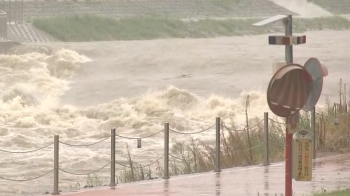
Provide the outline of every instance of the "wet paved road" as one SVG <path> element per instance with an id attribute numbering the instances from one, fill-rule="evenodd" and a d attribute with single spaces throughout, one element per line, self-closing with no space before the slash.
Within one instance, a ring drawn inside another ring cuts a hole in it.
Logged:
<path id="1" fill-rule="evenodd" d="M 90 190 L 74 193 L 62 194 L 72 196 L 160 196 L 191 196 L 195 195 L 238 196 L 272 196 L 279 195 L 284 192 L 284 163 L 278 163 L 267 166 L 257 166 L 236 168 L 224 170 L 220 173 L 213 172 L 173 177 L 169 180 L 160 180 L 120 185 L 114 190 L 108 189 Z M 314 161 L 313 178 L 312 182 L 299 182 L 293 181 L 293 189 L 296 196 L 309 195 L 314 192 L 324 190 L 334 190 L 341 188 L 350 187 L 350 154 L 346 154 L 329 157 L 319 158 Z"/>

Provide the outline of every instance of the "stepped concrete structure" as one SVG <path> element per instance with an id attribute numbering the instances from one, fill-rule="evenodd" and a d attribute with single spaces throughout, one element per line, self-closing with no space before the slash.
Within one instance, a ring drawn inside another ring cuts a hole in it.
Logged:
<path id="1" fill-rule="evenodd" d="M 334 14 L 325 9 L 318 5 L 311 2 L 309 2 L 306 0 L 270 0 L 274 3 L 283 7 L 300 15 L 300 17 L 306 18 L 321 17 L 326 17 L 333 16 Z"/>
<path id="2" fill-rule="evenodd" d="M 47 17 L 60 15 L 89 14 L 119 18 L 123 17 L 140 16 L 167 16 L 183 18 L 194 18 L 217 17 L 264 17 L 279 14 L 296 14 L 268 0 L 238 0 L 234 1 L 218 0 L 125 0 L 103 1 L 95 1 L 49 1 L 45 2 L 35 1 L 25 1 L 23 5 L 24 14 L 23 15 L 25 19 L 31 19 L 39 17 Z"/>
<path id="3" fill-rule="evenodd" d="M 36 28 L 30 24 L 9 24 L 8 27 L 8 36 L 9 40 L 14 40 L 22 42 L 50 42 L 57 41 L 49 35 Z"/>
<path id="4" fill-rule="evenodd" d="M 350 15 L 350 0 L 307 0 L 310 2 L 319 6 L 335 15 Z"/>

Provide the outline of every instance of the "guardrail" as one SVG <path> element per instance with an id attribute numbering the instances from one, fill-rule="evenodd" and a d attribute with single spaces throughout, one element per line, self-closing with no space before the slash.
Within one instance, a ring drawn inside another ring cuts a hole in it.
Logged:
<path id="1" fill-rule="evenodd" d="M 133 137 L 117 135 L 115 129 L 111 129 L 111 135 L 96 142 L 89 144 L 70 144 L 59 140 L 59 135 L 54 135 L 54 142 L 48 144 L 35 150 L 23 151 L 11 151 L 0 149 L 1 152 L 8 153 L 30 153 L 38 151 L 48 147 L 54 144 L 54 168 L 38 176 L 22 180 L 5 178 L 6 177 L 0 177 L 1 180 L 21 182 L 28 181 L 40 178 L 54 171 L 54 185 L 52 195 L 56 195 L 60 194 L 59 187 L 59 173 L 61 172 L 79 176 L 82 175 L 88 175 L 94 173 L 103 169 L 110 165 L 110 182 L 109 186 L 113 188 L 117 185 L 115 180 L 116 178 L 116 164 L 117 164 L 126 168 L 131 168 L 134 166 L 128 166 L 116 161 L 116 137 L 140 141 L 143 139 L 152 137 L 160 133 L 164 133 L 164 154 L 151 163 L 147 165 L 147 167 L 157 162 L 163 158 L 164 160 L 164 172 L 162 178 L 166 179 L 170 179 L 169 170 L 169 158 L 170 156 L 181 161 L 182 159 L 169 153 L 169 140 L 170 132 L 177 134 L 183 134 L 190 135 L 202 133 L 215 127 L 215 155 L 214 172 L 221 172 L 221 164 L 220 160 L 221 156 L 221 136 L 223 136 L 223 130 L 225 129 L 232 132 L 243 132 L 247 130 L 245 127 L 241 130 L 236 130 L 238 129 L 228 127 L 219 117 L 216 117 L 216 122 L 207 128 L 194 132 L 183 132 L 170 128 L 169 123 L 164 123 L 164 129 L 144 137 Z M 59 154 L 60 145 L 63 145 L 73 147 L 86 147 L 100 143 L 111 138 L 110 161 L 102 166 L 103 167 L 87 173 L 75 173 L 60 167 Z M 270 165 L 269 156 L 269 144 L 283 148 L 285 144 L 274 144 L 269 141 L 269 122 L 285 125 L 282 123 L 268 117 L 268 112 L 264 112 L 264 119 L 258 122 L 254 126 L 250 126 L 248 130 L 251 130 L 256 127 L 260 127 L 263 125 L 264 134 L 263 141 L 256 145 L 242 151 L 250 151 L 264 145 L 264 161 L 263 165 Z"/>
<path id="2" fill-rule="evenodd" d="M 1 10 L 0 11 L 0 40 L 1 38 L 7 40 L 7 16 L 6 12 L 5 12 Z"/>
<path id="3" fill-rule="evenodd" d="M 13 22 L 17 24 L 18 23 L 23 23 L 24 19 L 23 13 L 24 11 L 23 4 L 23 0 L 0 0 L 0 10 L 2 10 L 7 13 L 7 22 L 9 23 Z"/>

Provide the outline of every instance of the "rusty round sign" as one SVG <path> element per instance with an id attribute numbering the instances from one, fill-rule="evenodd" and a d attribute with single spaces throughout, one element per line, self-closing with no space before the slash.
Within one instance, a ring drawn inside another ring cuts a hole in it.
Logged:
<path id="1" fill-rule="evenodd" d="M 269 84 L 267 92 L 267 99 L 269 107 L 274 114 L 281 117 L 287 117 L 292 115 L 301 110 L 304 106 L 307 101 L 313 86 L 313 82 L 312 77 L 304 67 L 298 64 L 288 64 L 279 69 L 273 76 Z"/>
<path id="2" fill-rule="evenodd" d="M 320 63 L 320 61 L 316 58 L 311 58 L 304 63 L 304 67 L 312 77 L 313 83 L 313 87 L 311 91 L 307 101 L 303 108 L 303 110 L 307 112 L 313 110 L 314 107 L 317 103 L 320 97 L 322 91 L 323 83 L 323 77 L 329 74 L 326 67 Z"/>

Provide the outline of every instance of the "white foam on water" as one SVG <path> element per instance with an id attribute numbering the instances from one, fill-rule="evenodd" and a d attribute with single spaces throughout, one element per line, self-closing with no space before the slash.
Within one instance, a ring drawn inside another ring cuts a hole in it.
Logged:
<path id="1" fill-rule="evenodd" d="M 134 137 L 138 136 L 142 137 L 163 130 L 163 122 L 170 122 L 171 128 L 180 131 L 195 131 L 206 128 L 212 125 L 216 116 L 221 116 L 224 121 L 231 122 L 235 119 L 237 123 L 245 120 L 243 103 L 249 93 L 253 113 L 268 109 L 264 103 L 265 99 L 264 95 L 258 92 L 243 92 L 238 100 L 216 95 L 212 95 L 206 98 L 197 95 L 187 90 L 171 86 L 163 90 L 151 90 L 144 94 L 133 98 L 118 98 L 113 101 L 85 108 L 80 108 L 62 103 L 60 99 L 70 87 L 70 79 L 78 68 L 91 61 L 89 58 L 71 50 L 62 49 L 56 51 L 49 55 L 42 53 L 32 52 L 19 55 L 0 55 L 1 92 L 0 97 L 0 119 L 1 123 L 0 134 L 0 140 L 1 148 L 13 151 L 23 151 L 38 148 L 52 142 L 52 135 L 60 134 L 61 141 L 67 141 L 72 144 L 93 142 L 103 137 L 108 137 L 110 128 L 117 128 L 117 134 Z M 7 169 L 2 171 L 1 175 L 16 177 L 11 174 L 20 173 L 30 176 L 34 176 L 45 171 L 40 169 L 30 172 L 33 167 L 45 168 L 49 169 L 52 165 L 52 150 L 46 150 L 20 156 L 1 158 L 1 165 L 6 165 Z M 69 150 L 65 149 L 60 152 L 61 167 L 74 171 L 81 168 L 90 168 L 91 164 L 98 167 L 108 160 L 108 142 L 101 146 L 93 147 L 90 151 L 73 148 Z M 143 142 L 144 149 L 136 150 L 131 150 L 133 154 L 142 154 L 141 160 L 157 157 L 162 154 L 162 133 Z M 124 143 L 119 143 L 119 159 L 125 160 L 125 147 Z M 7 189 L 6 194 L 26 194 L 21 190 L 13 189 Z M 213 138 L 212 133 L 209 138 L 202 135 L 202 140 Z M 101 155 L 99 148 L 103 148 Z M 0 184 L 7 183 L 1 180 Z M 33 163 L 37 160 L 41 160 L 37 163 Z M 15 164 L 11 164 L 14 160 Z"/>

